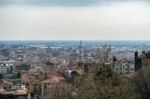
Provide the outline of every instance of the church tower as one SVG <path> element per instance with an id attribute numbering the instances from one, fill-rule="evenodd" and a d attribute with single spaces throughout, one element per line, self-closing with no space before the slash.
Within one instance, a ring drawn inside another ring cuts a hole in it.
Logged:
<path id="1" fill-rule="evenodd" d="M 83 53 L 84 53 L 82 41 L 80 41 L 79 50 L 79 62 L 82 62 L 83 58 Z"/>

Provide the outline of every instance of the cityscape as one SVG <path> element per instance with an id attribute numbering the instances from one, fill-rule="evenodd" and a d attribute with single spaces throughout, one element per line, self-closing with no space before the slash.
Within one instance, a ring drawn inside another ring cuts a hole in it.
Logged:
<path id="1" fill-rule="evenodd" d="M 0 41 L 0 80 L 1 78 L 0 87 L 0 95 L 1 99 L 47 99 L 46 96 L 48 92 L 53 91 L 56 87 L 67 87 L 73 83 L 77 77 L 85 75 L 93 74 L 95 72 L 95 68 L 99 65 L 99 67 L 103 66 L 103 65 L 110 69 L 109 73 L 115 73 L 121 76 L 127 77 L 131 77 L 140 69 L 144 66 L 149 65 L 150 55 L 150 49 L 149 41 L 84 41 L 79 41 Z M 76 94 L 78 93 L 73 92 L 69 93 Z M 108 79 L 107 77 L 104 79 Z M 109 71 L 104 71 L 107 72 Z M 113 74 L 108 74 L 111 75 Z M 57 89 L 60 90 L 62 89 Z M 74 97 L 76 96 L 71 96 Z"/>
<path id="2" fill-rule="evenodd" d="M 0 0 L 0 99 L 150 99 L 150 0 Z"/>

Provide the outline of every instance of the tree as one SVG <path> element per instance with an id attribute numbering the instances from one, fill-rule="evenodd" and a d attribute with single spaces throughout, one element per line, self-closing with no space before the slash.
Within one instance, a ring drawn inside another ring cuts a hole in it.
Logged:
<path id="1" fill-rule="evenodd" d="M 0 80 L 3 79 L 3 76 L 0 72 Z"/>
<path id="2" fill-rule="evenodd" d="M 21 78 L 21 73 L 19 71 L 17 74 L 17 78 L 21 79 L 19 78 Z"/>
<path id="3" fill-rule="evenodd" d="M 140 95 L 141 99 L 150 99 L 150 68 L 144 68 L 146 69 L 142 69 L 137 72 L 132 80 L 132 82 L 134 86 L 135 92 L 137 91 Z"/>
<path id="4" fill-rule="evenodd" d="M 72 95 L 72 89 L 68 86 L 70 85 L 63 84 L 65 85 L 61 84 L 54 84 L 45 92 L 47 93 L 43 95 L 42 94 L 41 99 L 74 99 Z"/>
<path id="5" fill-rule="evenodd" d="M 67 83 L 67 87 L 65 86 L 60 86 L 60 84 L 54 87 L 48 89 L 48 94 L 43 99 L 85 99 L 139 99 L 139 93 L 134 89 L 139 87 L 139 86 L 135 86 L 135 88 L 133 88 L 132 81 L 132 79 L 125 76 L 120 75 L 112 72 L 112 69 L 110 65 L 105 63 L 109 62 L 109 59 L 111 51 L 111 46 L 103 46 L 103 48 L 97 50 L 95 57 L 96 60 L 98 60 L 98 62 L 93 64 L 95 65 L 93 66 L 88 66 L 91 64 L 78 64 L 80 66 L 77 68 L 80 68 L 84 65 L 85 67 L 84 69 L 88 71 L 81 75 L 75 76 L 74 81 L 74 83 Z M 149 83 L 147 79 L 142 85 L 144 84 L 145 88 L 145 90 L 148 90 L 149 88 L 147 84 Z M 91 70 L 86 67 L 92 67 L 92 69 Z M 75 72 L 71 75 L 76 75 L 76 72 Z M 142 90 L 144 89 L 140 86 L 140 90 L 141 88 Z M 138 82 L 138 85 L 139 85 L 140 82 Z M 115 57 L 114 60 L 115 61 L 116 61 Z M 150 91 L 145 91 L 147 92 L 149 92 Z"/>
<path id="6" fill-rule="evenodd" d="M 108 62 L 108 59 L 110 55 L 111 51 L 111 46 L 105 45 L 101 48 L 98 48 L 95 56 L 94 57 L 98 62 L 99 63 L 103 64 L 104 63 Z"/>

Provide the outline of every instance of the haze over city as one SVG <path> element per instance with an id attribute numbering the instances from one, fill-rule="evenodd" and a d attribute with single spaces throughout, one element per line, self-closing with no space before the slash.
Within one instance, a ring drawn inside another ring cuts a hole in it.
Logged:
<path id="1" fill-rule="evenodd" d="M 0 40 L 149 40 L 150 38 L 150 1 L 146 0 L 70 0 L 13 0 L 0 0 Z"/>

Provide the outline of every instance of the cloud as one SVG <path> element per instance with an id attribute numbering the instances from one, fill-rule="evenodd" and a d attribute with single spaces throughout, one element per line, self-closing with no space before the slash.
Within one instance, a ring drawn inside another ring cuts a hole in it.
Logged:
<path id="1" fill-rule="evenodd" d="M 0 38 L 1 40 L 18 39 L 25 40 L 23 39 L 28 39 L 30 40 L 35 39 L 39 40 L 41 39 L 45 40 L 56 39 L 92 39 L 144 39 L 150 39 L 150 27 L 149 29 L 150 23 L 150 4 L 144 3 L 134 2 L 126 3 L 128 2 L 124 3 L 119 3 L 112 5 L 82 6 L 76 7 L 72 6 L 68 6 L 64 7 L 60 6 L 55 7 L 51 6 L 43 6 L 21 5 L 6 5 L 0 6 Z"/>
<path id="2" fill-rule="evenodd" d="M 15 4 L 20 5 L 30 5 L 45 6 L 90 6 L 92 5 L 103 4 L 101 5 L 106 4 L 110 4 L 118 2 L 127 2 L 132 1 L 130 2 L 135 1 L 142 1 L 142 2 L 144 1 L 149 2 L 149 0 L 0 0 L 0 4 L 3 5 L 8 5 L 12 4 L 11 5 Z"/>
<path id="3" fill-rule="evenodd" d="M 0 3 L 0 4 L 4 5 L 11 4 L 19 4 L 34 5 L 43 5 L 46 6 L 44 5 L 51 6 L 80 6 L 87 5 L 96 4 L 97 0 L 1 0 Z"/>

